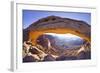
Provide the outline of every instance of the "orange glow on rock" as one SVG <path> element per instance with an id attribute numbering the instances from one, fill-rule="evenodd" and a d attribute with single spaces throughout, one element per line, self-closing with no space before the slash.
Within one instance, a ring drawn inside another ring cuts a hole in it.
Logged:
<path id="1" fill-rule="evenodd" d="M 33 44 L 36 44 L 36 39 L 41 35 L 45 33 L 52 33 L 61 34 L 65 34 L 70 33 L 78 36 L 88 41 L 89 42 L 91 42 L 90 38 L 91 39 L 90 37 L 85 35 L 80 32 L 77 32 L 77 30 L 67 29 L 57 28 L 55 29 L 42 29 L 41 31 L 41 29 L 33 31 L 30 31 L 29 34 L 29 40 L 31 40 Z"/>

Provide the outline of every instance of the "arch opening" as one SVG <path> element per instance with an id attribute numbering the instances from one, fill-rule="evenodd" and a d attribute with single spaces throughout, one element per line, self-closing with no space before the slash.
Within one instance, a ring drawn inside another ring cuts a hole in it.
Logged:
<path id="1" fill-rule="evenodd" d="M 62 49 L 75 49 L 79 47 L 84 44 L 85 40 L 82 38 L 76 35 L 69 33 L 64 34 L 50 33 L 45 33 L 41 35 L 37 38 L 36 43 L 44 46 L 43 44 L 44 44 L 48 43 L 44 41 L 47 39 L 50 41 L 51 45 L 57 48 Z"/>

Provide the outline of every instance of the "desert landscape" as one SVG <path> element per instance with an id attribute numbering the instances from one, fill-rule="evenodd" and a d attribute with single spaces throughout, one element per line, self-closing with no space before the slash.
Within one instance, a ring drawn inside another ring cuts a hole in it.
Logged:
<path id="1" fill-rule="evenodd" d="M 91 26 L 88 24 L 86 22 L 73 19 L 68 18 L 64 18 L 56 16 L 49 16 L 44 18 L 43 18 L 33 23 L 28 27 L 24 29 L 23 30 L 23 54 L 22 52 L 23 58 L 23 62 L 36 62 L 53 61 L 59 61 L 76 60 L 82 60 L 91 59 Z"/>

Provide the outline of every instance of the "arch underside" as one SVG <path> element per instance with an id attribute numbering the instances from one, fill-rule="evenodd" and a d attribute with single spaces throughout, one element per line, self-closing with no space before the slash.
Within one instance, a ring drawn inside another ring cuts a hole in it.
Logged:
<path id="1" fill-rule="evenodd" d="M 43 29 L 35 30 L 31 31 L 33 30 L 29 31 L 29 40 L 31 40 L 34 45 L 36 43 L 36 39 L 41 35 L 45 33 L 52 33 L 61 34 L 65 34 L 70 33 L 78 36 L 84 39 L 84 40 L 88 40 L 86 41 L 91 42 L 91 38 L 90 35 L 83 34 L 83 33 L 77 30 L 73 29 L 70 29 L 66 28 L 68 29 L 64 28 L 55 28 L 51 29 Z"/>

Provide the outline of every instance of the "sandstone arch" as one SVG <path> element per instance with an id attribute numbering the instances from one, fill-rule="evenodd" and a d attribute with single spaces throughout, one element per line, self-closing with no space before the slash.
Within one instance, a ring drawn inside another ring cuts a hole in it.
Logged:
<path id="1" fill-rule="evenodd" d="M 35 43 L 35 41 L 38 37 L 38 36 L 43 34 L 44 33 L 56 33 L 60 34 L 71 33 L 77 35 L 81 37 L 89 42 L 91 41 L 91 26 L 85 22 L 83 21 L 76 20 L 67 18 L 63 18 L 56 16 L 49 16 L 45 18 L 43 18 L 41 19 L 36 22 L 31 24 L 28 28 L 24 29 L 23 36 L 24 36 L 23 41 L 28 40 L 32 40 L 32 43 Z"/>

